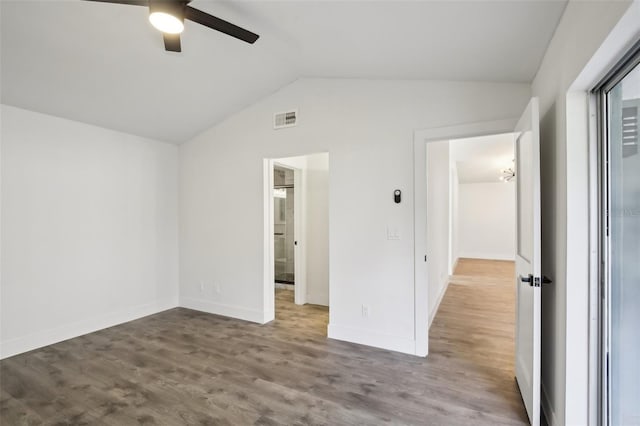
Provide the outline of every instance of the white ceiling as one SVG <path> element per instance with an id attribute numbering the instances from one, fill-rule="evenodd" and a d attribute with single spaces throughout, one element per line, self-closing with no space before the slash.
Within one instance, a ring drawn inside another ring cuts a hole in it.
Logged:
<path id="1" fill-rule="evenodd" d="M 1 66 L 2 102 L 12 105 L 170 142 L 182 142 L 239 110 L 300 77 L 331 77 L 531 82 L 565 6 L 565 1 L 523 0 L 501 1 L 218 1 L 194 0 L 191 5 L 260 34 L 261 38 L 252 46 L 188 21 L 182 37 L 183 54 L 164 52 L 161 34 L 149 26 L 147 8 L 76 0 L 26 1 L 1 0 Z"/>
<path id="2" fill-rule="evenodd" d="M 459 183 L 491 183 L 502 182 L 499 178 L 501 175 L 500 171 L 513 166 L 514 151 L 513 147 L 514 139 L 514 133 L 479 137 L 460 139 L 450 141 L 450 149 L 451 161 L 455 162 Z"/>

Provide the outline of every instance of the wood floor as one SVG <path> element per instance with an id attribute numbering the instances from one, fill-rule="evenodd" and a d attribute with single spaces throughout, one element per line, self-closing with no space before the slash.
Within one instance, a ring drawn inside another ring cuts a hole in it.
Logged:
<path id="1" fill-rule="evenodd" d="M 526 418 L 513 378 L 513 286 L 504 278 L 511 264 L 502 264 L 486 279 L 455 277 L 444 298 L 431 330 L 431 354 L 427 359 L 326 339 L 328 311 L 325 307 L 293 305 L 293 292 L 279 289 L 276 297 L 277 319 L 264 326 L 178 308 L 0 361 L 0 425 L 64 424 L 251 425 L 373 425 L 377 424 L 448 425 L 477 425 L 526 424 Z M 473 267 L 464 272 L 473 276 Z"/>

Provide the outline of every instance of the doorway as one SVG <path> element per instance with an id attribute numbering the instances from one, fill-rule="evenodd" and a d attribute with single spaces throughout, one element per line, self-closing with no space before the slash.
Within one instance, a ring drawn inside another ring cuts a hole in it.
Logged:
<path id="1" fill-rule="evenodd" d="M 500 134 L 432 142 L 427 144 L 426 154 L 427 172 L 427 251 L 430 255 L 428 272 L 430 309 L 429 326 L 432 324 L 441 302 L 450 284 L 481 286 L 485 283 L 505 283 L 507 292 L 511 290 L 514 276 L 516 203 L 515 194 L 514 133 Z M 508 302 L 510 297 L 498 299 Z"/>
<path id="2" fill-rule="evenodd" d="M 515 373 L 517 385 L 531 425 L 538 425 L 540 416 L 540 298 L 542 282 L 551 282 L 542 276 L 541 265 L 540 176 L 540 143 L 538 98 L 531 98 L 519 119 L 476 123 L 418 131 L 414 133 L 414 223 L 415 259 L 414 267 L 415 291 L 415 323 L 416 355 L 425 355 L 429 354 L 429 321 L 433 296 L 429 297 L 429 290 L 432 284 L 429 280 L 429 271 L 431 267 L 427 218 L 428 214 L 428 176 L 426 154 L 428 143 L 439 141 L 512 132 L 516 134 L 514 142 L 515 172 L 518 176 L 516 188 L 516 208 L 515 273 L 512 283 L 516 295 L 515 312 Z"/>
<path id="3" fill-rule="evenodd" d="M 515 349 L 516 301 L 515 281 L 516 199 L 516 179 L 514 161 L 514 143 L 516 135 L 511 133 L 430 142 L 426 144 L 427 202 L 426 220 L 427 248 L 430 352 L 437 358 L 444 355 L 454 364 L 465 366 L 465 380 L 490 381 L 502 391 L 493 395 L 492 402 L 517 423 L 527 422 L 526 411 L 514 382 L 516 353 Z"/>
<path id="4" fill-rule="evenodd" d="M 314 309 L 316 314 L 329 305 L 329 153 L 316 153 L 302 156 L 264 159 L 264 170 L 265 278 L 264 289 L 265 323 L 274 319 L 280 310 L 289 313 L 278 318 L 291 318 L 304 313 L 305 309 Z M 312 308 L 302 305 L 315 305 Z"/>

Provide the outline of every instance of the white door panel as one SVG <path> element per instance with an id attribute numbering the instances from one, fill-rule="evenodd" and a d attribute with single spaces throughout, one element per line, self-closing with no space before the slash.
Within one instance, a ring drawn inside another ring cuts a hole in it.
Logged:
<path id="1" fill-rule="evenodd" d="M 541 227 L 540 204 L 540 151 L 538 98 L 532 98 L 516 127 L 515 151 L 517 216 L 516 227 L 516 275 L 515 280 L 517 301 L 516 312 L 516 377 L 531 425 L 538 426 L 540 422 L 540 350 L 541 340 L 540 336 L 541 308 Z"/>

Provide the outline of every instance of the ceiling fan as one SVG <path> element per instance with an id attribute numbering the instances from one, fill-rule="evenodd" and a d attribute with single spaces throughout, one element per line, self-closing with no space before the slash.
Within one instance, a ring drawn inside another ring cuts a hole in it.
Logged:
<path id="1" fill-rule="evenodd" d="M 180 34 L 184 29 L 184 20 L 187 19 L 251 44 L 252 44 L 260 37 L 256 34 L 231 23 L 194 8 L 187 4 L 192 0 L 85 0 L 90 1 L 140 6 L 144 6 L 149 8 L 149 20 L 154 27 L 163 33 L 165 50 L 175 52 L 181 52 Z"/>

